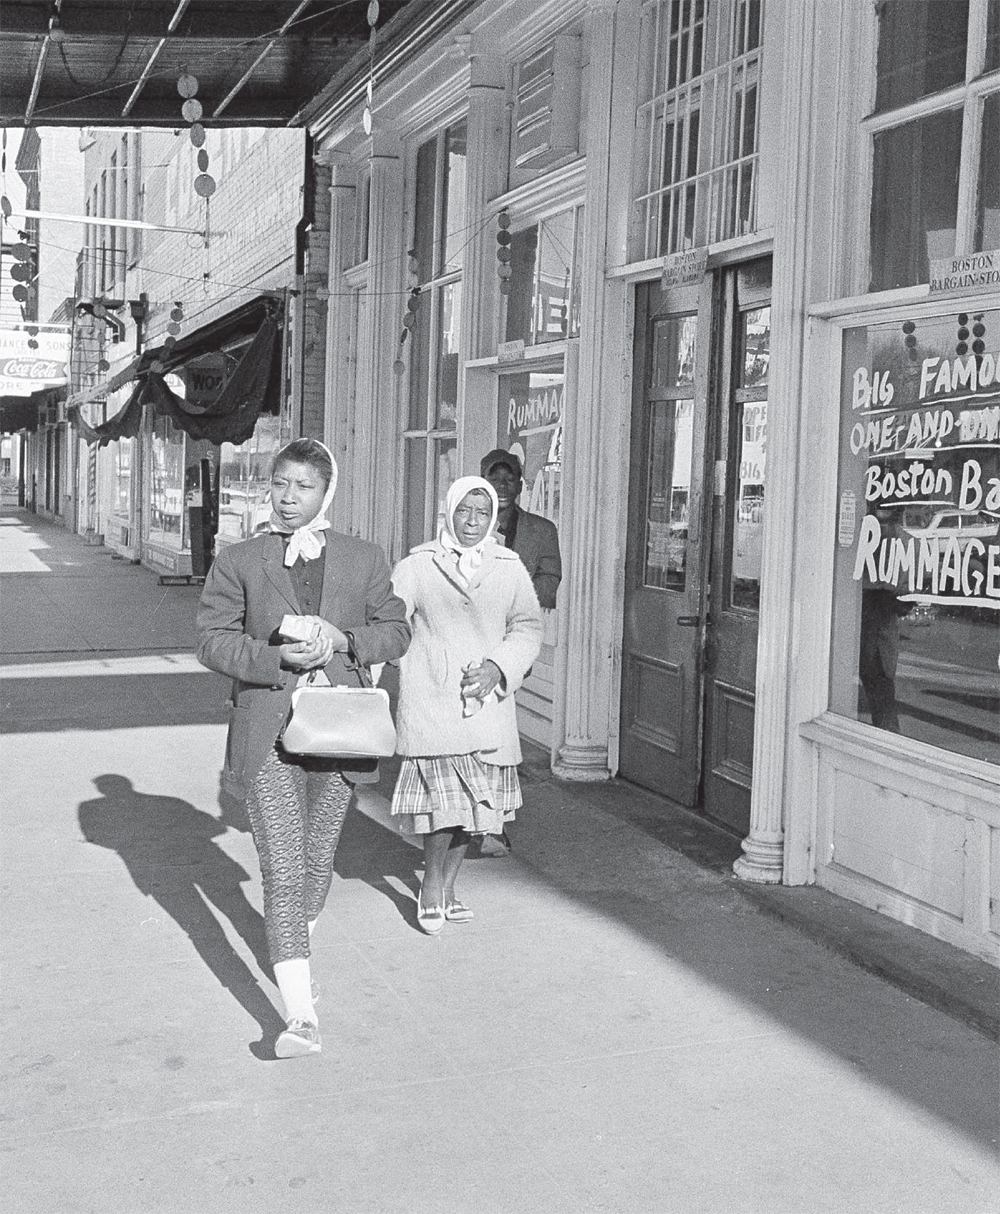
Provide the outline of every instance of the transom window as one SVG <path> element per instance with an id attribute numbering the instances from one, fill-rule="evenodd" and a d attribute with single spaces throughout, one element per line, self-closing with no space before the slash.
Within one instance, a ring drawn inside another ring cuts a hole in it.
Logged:
<path id="1" fill-rule="evenodd" d="M 890 289 L 930 281 L 930 262 L 1000 248 L 1000 5 L 994 0 L 888 0 L 879 6 L 879 38 L 875 113 L 864 123 L 873 139 L 873 183 L 870 227 L 871 249 L 871 290 Z"/>
<path id="2" fill-rule="evenodd" d="M 633 218 L 633 259 L 651 258 L 749 233 L 756 227 L 760 74 L 763 0 L 725 0 L 710 5 L 704 0 L 647 0 L 642 11 L 640 99 L 637 116 L 637 157 L 641 177 L 636 184 Z"/>

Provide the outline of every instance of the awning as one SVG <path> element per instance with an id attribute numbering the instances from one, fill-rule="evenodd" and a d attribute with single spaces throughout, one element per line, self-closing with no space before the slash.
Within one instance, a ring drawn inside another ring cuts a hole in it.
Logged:
<path id="1" fill-rule="evenodd" d="M 245 309 L 190 337 L 186 343 L 180 341 L 168 354 L 156 349 L 143 355 L 133 391 L 123 410 L 103 424 L 93 428 L 82 417 L 78 403 L 70 407 L 67 415 L 87 442 L 101 445 L 138 435 L 144 407 L 150 406 L 156 416 L 166 416 L 194 439 L 240 444 L 252 436 L 258 415 L 268 407 L 276 408 L 280 400 L 281 378 L 280 304 L 269 299 L 260 302 L 265 313 L 253 338 L 216 400 L 206 407 L 193 411 L 172 391 L 163 376 L 171 370 L 236 340 L 253 313 Z"/>

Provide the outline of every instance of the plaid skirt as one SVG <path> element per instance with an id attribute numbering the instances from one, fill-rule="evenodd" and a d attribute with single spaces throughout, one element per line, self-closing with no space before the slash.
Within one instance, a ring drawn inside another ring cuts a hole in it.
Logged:
<path id="1" fill-rule="evenodd" d="M 400 832 L 410 834 L 424 834 L 443 829 L 461 827 L 471 833 L 500 834 L 505 823 L 514 819 L 516 809 L 523 804 L 516 766 L 501 766 L 484 762 L 476 753 L 422 758 L 404 757 L 392 799 L 391 813 L 398 818 Z"/>

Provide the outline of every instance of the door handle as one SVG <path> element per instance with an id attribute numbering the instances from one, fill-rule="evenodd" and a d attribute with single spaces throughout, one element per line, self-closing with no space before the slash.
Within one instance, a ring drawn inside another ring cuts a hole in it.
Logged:
<path id="1" fill-rule="evenodd" d="M 677 626 L 684 627 L 698 627 L 703 622 L 699 616 L 678 616 L 676 619 Z"/>

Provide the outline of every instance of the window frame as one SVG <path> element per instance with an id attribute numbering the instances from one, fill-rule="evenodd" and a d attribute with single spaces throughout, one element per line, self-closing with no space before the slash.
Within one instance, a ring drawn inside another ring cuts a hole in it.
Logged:
<path id="1" fill-rule="evenodd" d="M 873 53 L 871 59 L 871 89 L 869 113 L 861 119 L 860 127 L 867 140 L 867 149 L 869 207 L 866 213 L 863 248 L 868 252 L 864 291 L 873 294 L 909 288 L 871 288 L 874 261 L 871 208 L 873 202 L 875 137 L 944 112 L 962 110 L 962 118 L 954 257 L 962 257 L 974 252 L 981 156 L 983 115 L 987 98 L 1000 92 L 1000 68 L 986 73 L 988 0 L 969 0 L 969 19 L 964 81 L 893 109 L 875 111 L 875 93 L 877 81 L 878 19 L 874 9 L 870 15 Z"/>
<path id="2" fill-rule="evenodd" d="M 466 136 L 466 157 L 468 153 L 468 116 L 462 111 L 435 130 L 414 141 L 408 158 L 412 185 L 408 195 L 411 207 L 410 248 L 411 268 L 415 263 L 415 253 L 419 236 L 416 229 L 418 207 L 416 202 L 418 156 L 421 150 L 433 141 L 435 151 L 432 229 L 430 243 L 431 264 L 430 277 L 418 282 L 419 268 L 410 274 L 412 286 L 420 288 L 420 311 L 427 310 L 428 339 L 425 378 L 419 389 L 424 396 L 424 426 L 413 426 L 415 358 L 420 320 L 411 332 L 407 354 L 407 387 L 402 442 L 403 494 L 409 516 L 410 461 L 423 444 L 423 541 L 431 538 L 437 531 L 439 497 L 438 473 L 440 453 L 450 444 L 455 453 L 456 468 L 460 426 L 458 399 L 454 426 L 442 426 L 438 411 L 438 387 L 442 301 L 447 290 L 456 286 L 459 293 L 459 332 L 461 324 L 461 309 L 468 305 L 462 296 L 464 264 L 453 266 L 444 260 L 447 250 L 446 227 L 448 223 L 446 181 L 449 133 L 464 125 Z M 461 366 L 461 344 L 455 349 Z M 409 539 L 404 520 L 404 543 Z M 463 220 L 465 215 L 465 200 L 463 196 Z"/>

